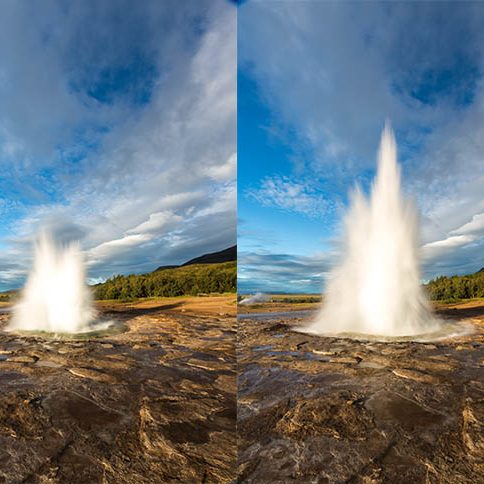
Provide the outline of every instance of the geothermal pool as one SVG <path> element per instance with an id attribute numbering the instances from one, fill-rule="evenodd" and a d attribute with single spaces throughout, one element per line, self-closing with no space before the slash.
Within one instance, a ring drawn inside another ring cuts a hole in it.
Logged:
<path id="1" fill-rule="evenodd" d="M 450 319 L 439 319 L 439 327 L 434 331 L 426 333 L 404 336 L 392 336 L 351 332 L 329 332 L 322 334 L 307 329 L 311 326 L 319 314 L 319 310 L 296 310 L 294 311 L 270 312 L 263 312 L 259 313 L 255 312 L 237 315 L 239 320 L 249 319 L 253 321 L 270 321 L 277 322 L 282 320 L 296 322 L 296 325 L 292 327 L 292 330 L 297 332 L 322 336 L 333 338 L 345 338 L 364 341 L 399 342 L 427 342 L 438 341 L 472 335 L 476 330 L 472 320 L 463 320 L 459 321 Z"/>

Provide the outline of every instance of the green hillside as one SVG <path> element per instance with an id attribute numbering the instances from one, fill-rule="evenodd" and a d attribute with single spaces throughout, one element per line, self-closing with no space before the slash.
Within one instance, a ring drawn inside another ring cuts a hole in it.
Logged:
<path id="1" fill-rule="evenodd" d="M 463 299 L 484 297 L 484 268 L 474 274 L 459 276 L 441 276 L 429 282 L 426 286 L 430 299 L 438 301 L 449 301 Z"/>
<path id="2" fill-rule="evenodd" d="M 226 249 L 216 252 L 205 254 L 190 260 L 179 266 L 173 265 L 161 266 L 155 271 L 164 270 L 168 268 L 172 268 L 191 265 L 202 264 L 213 264 L 220 263 L 229 262 L 237 260 L 237 246 L 233 246 Z"/>
<path id="3" fill-rule="evenodd" d="M 128 299 L 146 297 L 167 297 L 215 293 L 236 292 L 236 261 L 216 264 L 197 264 L 166 269 L 140 275 L 116 276 L 99 285 L 95 286 L 95 298 L 100 300 L 111 299 Z"/>

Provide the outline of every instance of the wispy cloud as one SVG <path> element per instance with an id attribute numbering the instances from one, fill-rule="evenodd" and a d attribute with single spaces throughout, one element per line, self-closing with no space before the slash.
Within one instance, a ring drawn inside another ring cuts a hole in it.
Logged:
<path id="1" fill-rule="evenodd" d="M 449 248 L 458 247 L 466 245 L 476 239 L 475 237 L 468 235 L 455 235 L 445 238 L 447 239 L 440 240 L 425 244 L 424 248 L 429 249 Z"/>
<path id="2" fill-rule="evenodd" d="M 266 207 L 271 207 L 290 212 L 300 213 L 313 218 L 322 216 L 332 209 L 332 205 L 319 193 L 315 190 L 311 188 L 307 182 L 291 180 L 287 177 L 274 176 L 264 178 L 258 188 L 246 190 L 246 195 Z"/>
<path id="3" fill-rule="evenodd" d="M 328 274 L 334 262 L 334 254 L 319 254 L 307 256 L 284 254 L 244 252 L 238 252 L 238 287 L 240 292 L 247 293 L 265 292 L 312 293 L 320 292 L 323 286 L 323 282 Z"/>
<path id="4" fill-rule="evenodd" d="M 132 234 L 143 233 L 160 233 L 161 229 L 166 231 L 170 228 L 176 227 L 179 223 L 183 221 L 182 217 L 167 211 L 162 211 L 150 214 L 148 219 L 140 224 L 134 228 L 129 230 L 128 233 L 134 233 Z"/>
<path id="5" fill-rule="evenodd" d="M 481 213 L 473 216 L 471 220 L 460 227 L 449 232 L 444 238 L 423 244 L 422 253 L 427 270 L 431 267 L 433 263 L 438 262 L 440 268 L 444 263 L 448 273 L 455 274 L 464 273 L 468 271 L 476 270 L 484 266 L 483 252 L 484 246 L 484 214 Z"/>
<path id="6" fill-rule="evenodd" d="M 150 271 L 162 264 L 182 262 L 203 252 L 221 249 L 235 243 L 236 233 L 235 161 L 236 141 L 236 7 L 222 0 L 175 2 L 146 1 L 139 6 L 127 1 L 100 3 L 89 0 L 65 6 L 48 1 L 41 4 L 5 3 L 0 8 L 0 167 L 0 210 L 3 218 L 0 233 L 0 287 L 6 288 L 20 285 L 30 265 L 30 241 L 40 226 L 56 221 L 55 230 L 65 238 L 79 238 L 89 263 L 89 276 L 97 280 L 119 273 Z"/>
<path id="7" fill-rule="evenodd" d="M 356 180 L 368 184 L 374 171 L 378 138 L 385 119 L 390 118 L 396 130 L 405 193 L 416 201 L 422 214 L 422 240 L 425 257 L 424 271 L 427 278 L 442 274 L 477 270 L 483 265 L 482 254 L 484 235 L 480 229 L 484 207 L 482 188 L 484 184 L 484 121 L 483 112 L 484 32 L 480 26 L 484 19 L 484 10 L 479 3 L 459 4 L 458 10 L 453 3 L 432 2 L 416 3 L 394 2 L 383 5 L 378 2 L 251 2 L 239 9 L 239 29 L 245 32 L 239 43 L 239 64 L 245 75 L 256 83 L 259 95 L 270 114 L 274 129 L 295 134 L 287 150 L 296 163 L 291 170 L 303 179 L 326 184 L 310 194 L 301 189 L 303 207 L 318 207 L 318 196 L 328 203 L 344 199 Z M 258 188 L 248 193 L 263 206 L 293 210 L 278 182 L 292 177 L 287 167 L 283 173 L 272 175 L 277 181 L 271 184 L 261 175 Z"/>

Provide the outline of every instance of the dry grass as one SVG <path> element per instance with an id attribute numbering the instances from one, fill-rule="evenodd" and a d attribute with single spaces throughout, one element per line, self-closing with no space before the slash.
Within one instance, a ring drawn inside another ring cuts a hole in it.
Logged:
<path id="1" fill-rule="evenodd" d="M 225 294 L 223 295 L 197 296 L 163 297 L 142 299 L 132 302 L 122 302 L 117 300 L 103 301 L 96 301 L 96 306 L 102 309 L 112 309 L 116 310 L 123 309 L 150 309 L 159 308 L 169 313 L 181 313 L 198 315 L 202 314 L 211 315 L 231 315 L 235 317 L 236 313 L 236 294 Z"/>
<path id="2" fill-rule="evenodd" d="M 316 309 L 320 307 L 322 298 L 320 296 L 312 294 L 279 294 L 275 295 L 267 295 L 270 299 L 269 301 L 255 304 L 248 306 L 238 305 L 238 314 L 279 312 L 298 311 Z"/>

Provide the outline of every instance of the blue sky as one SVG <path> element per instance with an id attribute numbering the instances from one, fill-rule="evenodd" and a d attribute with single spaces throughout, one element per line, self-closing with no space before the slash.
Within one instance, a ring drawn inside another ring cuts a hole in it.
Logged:
<path id="1" fill-rule="evenodd" d="M 405 194 L 416 202 L 421 218 L 423 278 L 427 279 L 443 274 L 469 273 L 484 267 L 484 82 L 484 5 L 478 2 L 360 2 L 268 1 L 245 2 L 238 10 L 238 200 L 239 288 L 240 292 L 273 291 L 298 292 L 319 292 L 330 270 L 338 259 L 338 242 L 341 236 L 340 220 L 348 203 L 348 194 L 356 182 L 368 192 L 375 169 L 380 133 L 386 118 L 390 119 L 396 132 Z"/>
<path id="2" fill-rule="evenodd" d="M 31 242 L 41 227 L 48 226 L 61 241 L 79 240 L 85 253 L 90 281 L 95 282 L 119 273 L 149 272 L 160 265 L 180 263 L 200 254 L 225 248 L 236 242 L 236 5 L 223 0 L 147 1 L 39 1 L 1 2 L 0 10 L 0 291 L 21 286 L 31 263 Z"/>

